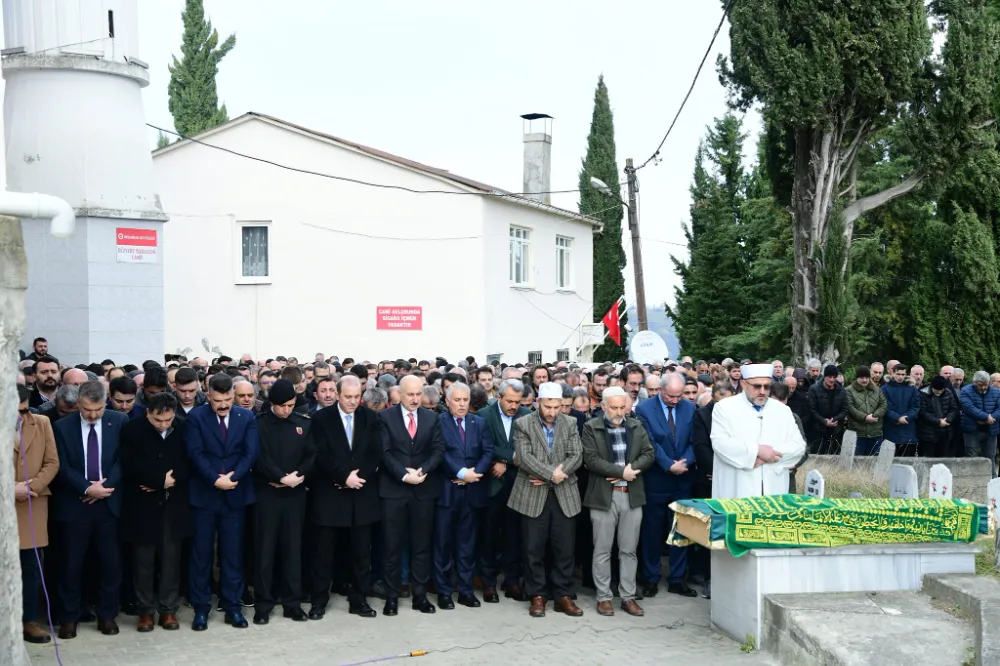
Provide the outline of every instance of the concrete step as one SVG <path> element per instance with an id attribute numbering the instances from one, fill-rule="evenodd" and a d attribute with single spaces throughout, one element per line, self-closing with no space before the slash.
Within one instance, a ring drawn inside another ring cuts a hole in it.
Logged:
<path id="1" fill-rule="evenodd" d="M 922 592 L 948 606 L 958 609 L 969 616 L 972 622 L 975 636 L 975 666 L 993 666 L 1000 663 L 1000 583 L 990 578 L 968 574 L 931 574 L 924 577 Z"/>
<path id="2" fill-rule="evenodd" d="M 867 666 L 899 664 L 963 665 L 973 655 L 976 643 L 973 626 L 963 614 L 934 602 L 929 596 L 913 592 L 771 595 L 764 599 L 764 648 L 784 666 Z"/>

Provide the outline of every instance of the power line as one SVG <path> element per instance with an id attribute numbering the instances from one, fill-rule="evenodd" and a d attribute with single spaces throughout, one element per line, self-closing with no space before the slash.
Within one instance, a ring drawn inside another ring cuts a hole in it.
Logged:
<path id="1" fill-rule="evenodd" d="M 145 123 L 148 127 L 195 143 L 240 157 L 295 172 L 310 175 L 381 189 L 396 190 L 416 194 L 468 195 L 477 196 L 490 196 L 500 198 L 515 196 L 524 197 L 541 194 L 551 194 L 578 193 L 580 189 L 575 189 L 535 192 L 476 191 L 472 192 L 440 190 L 421 190 L 410 188 L 404 186 L 370 182 L 343 176 L 319 172 L 284 164 L 263 158 L 243 153 L 169 130 L 157 126 L 150 123 Z M 439 174 L 446 178 L 448 174 Z"/>
<path id="2" fill-rule="evenodd" d="M 635 170 L 643 169 L 652 161 L 658 158 L 660 151 L 665 143 L 692 93 L 705 63 L 712 50 L 713 46 L 735 0 L 729 0 L 725 8 L 719 23 L 714 32 L 710 43 L 698 67 L 687 93 L 684 98 L 665 135 L 652 155 Z"/>

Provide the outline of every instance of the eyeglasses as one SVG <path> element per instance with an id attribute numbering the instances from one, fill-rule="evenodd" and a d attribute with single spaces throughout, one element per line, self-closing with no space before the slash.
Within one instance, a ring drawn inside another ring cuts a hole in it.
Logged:
<path id="1" fill-rule="evenodd" d="M 771 384 L 758 384 L 747 382 L 748 386 L 757 391 L 764 392 L 769 392 L 771 388 Z"/>
<path id="2" fill-rule="evenodd" d="M 24 415 L 26 415 L 30 413 L 30 408 L 26 408 L 24 409 L 20 409 L 18 410 L 19 414 Z"/>

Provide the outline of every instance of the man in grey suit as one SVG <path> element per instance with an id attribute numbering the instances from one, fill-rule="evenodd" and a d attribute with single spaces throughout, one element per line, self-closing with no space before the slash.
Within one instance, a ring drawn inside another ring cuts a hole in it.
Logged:
<path id="1" fill-rule="evenodd" d="M 551 582 L 555 598 L 554 607 L 557 612 L 576 617 L 584 614 L 572 600 L 575 532 L 575 517 L 582 509 L 575 471 L 582 465 L 582 447 L 575 419 L 560 413 L 562 404 L 562 389 L 559 384 L 547 382 L 538 387 L 538 415 L 523 417 L 514 422 L 515 438 L 515 462 L 518 466 L 518 474 L 507 506 L 522 515 L 522 534 L 525 557 L 525 592 L 531 599 L 529 614 L 533 617 L 544 617 L 546 602 L 545 592 L 546 584 L 545 556 L 547 547 L 551 545 L 552 553 Z"/>
<path id="2" fill-rule="evenodd" d="M 603 416 L 587 421 L 582 438 L 584 463 L 590 474 L 583 504 L 589 508 L 594 534 L 593 576 L 597 593 L 597 612 L 604 616 L 614 615 L 611 586 L 611 550 L 617 533 L 620 565 L 621 608 L 632 616 L 644 616 L 644 611 L 636 602 L 636 587 L 637 551 L 644 505 L 646 500 L 643 480 L 639 475 L 651 468 L 655 461 L 655 452 L 641 421 L 627 416 L 627 395 L 622 387 L 611 387 L 604 390 L 602 398 Z"/>

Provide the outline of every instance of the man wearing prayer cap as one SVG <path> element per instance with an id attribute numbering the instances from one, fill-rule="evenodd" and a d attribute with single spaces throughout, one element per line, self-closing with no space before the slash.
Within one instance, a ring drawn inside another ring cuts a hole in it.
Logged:
<path id="1" fill-rule="evenodd" d="M 805 450 L 805 442 L 788 407 L 769 397 L 773 369 L 771 364 L 750 364 L 742 367 L 742 394 L 716 404 L 713 413 L 711 437 L 715 460 L 712 478 L 712 498 L 734 498 L 788 493 L 788 471 L 798 463 Z"/>
<path id="2" fill-rule="evenodd" d="M 582 445 L 575 418 L 562 414 L 562 388 L 558 383 L 544 382 L 538 388 L 538 414 L 522 417 L 514 422 L 515 440 L 515 461 L 518 466 L 518 473 L 507 505 L 522 516 L 525 584 L 525 591 L 531 600 L 529 614 L 533 617 L 545 616 L 547 580 L 545 563 L 547 547 L 552 549 L 551 586 L 555 598 L 554 609 L 569 616 L 579 616 L 583 614 L 571 598 L 574 593 L 573 570 L 574 566 L 575 518 L 581 511 L 581 499 L 575 471 L 582 465 Z"/>

